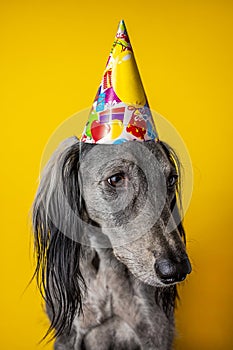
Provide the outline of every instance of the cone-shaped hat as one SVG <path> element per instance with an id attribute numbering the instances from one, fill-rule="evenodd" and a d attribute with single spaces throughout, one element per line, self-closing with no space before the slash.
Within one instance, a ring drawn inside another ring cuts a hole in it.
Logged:
<path id="1" fill-rule="evenodd" d="M 117 33 L 107 63 L 100 86 L 95 99 L 93 103 L 89 118 L 82 135 L 81 141 L 90 143 L 113 144 L 119 144 L 126 141 L 131 141 L 135 140 L 140 141 L 158 140 L 158 136 L 139 73 L 125 25 L 124 21 L 120 21 Z"/>

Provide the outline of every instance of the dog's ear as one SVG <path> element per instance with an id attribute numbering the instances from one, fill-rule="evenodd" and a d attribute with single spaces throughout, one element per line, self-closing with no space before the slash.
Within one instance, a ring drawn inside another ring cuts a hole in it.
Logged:
<path id="1" fill-rule="evenodd" d="M 33 224 L 35 239 L 36 256 L 37 262 L 35 273 L 40 290 L 45 300 L 51 323 L 48 333 L 55 329 L 55 336 L 71 329 L 71 325 L 76 313 L 81 311 L 82 307 L 81 301 L 82 289 L 85 285 L 80 269 L 81 246 L 82 230 L 82 218 L 85 214 L 84 204 L 81 196 L 78 175 L 80 156 L 80 143 L 78 139 L 74 137 L 63 142 L 55 152 L 44 169 L 36 197 L 33 206 Z"/>
<path id="2" fill-rule="evenodd" d="M 170 208 L 172 215 L 172 217 L 183 240 L 184 244 L 186 244 L 186 236 L 182 220 L 182 207 L 181 184 L 181 166 L 182 166 L 176 153 L 169 145 L 164 142 L 160 141 L 160 143 L 168 159 L 172 166 L 176 168 L 179 176 L 179 181 L 176 187 L 176 193 L 170 204 Z M 156 303 L 161 305 L 168 318 L 172 314 L 173 316 L 174 309 L 176 305 L 176 302 L 179 296 L 176 284 L 165 288 L 157 288 L 155 294 Z"/>
<path id="3" fill-rule="evenodd" d="M 176 194 L 171 202 L 170 208 L 172 215 L 173 218 L 175 222 L 179 232 L 185 244 L 186 244 L 186 236 L 182 220 L 183 214 L 182 197 L 181 193 L 182 175 L 181 169 L 182 171 L 182 165 L 176 153 L 169 145 L 164 142 L 160 141 L 160 145 L 161 145 L 168 159 L 171 164 L 177 171 L 179 176 L 179 180 L 176 186 Z"/>

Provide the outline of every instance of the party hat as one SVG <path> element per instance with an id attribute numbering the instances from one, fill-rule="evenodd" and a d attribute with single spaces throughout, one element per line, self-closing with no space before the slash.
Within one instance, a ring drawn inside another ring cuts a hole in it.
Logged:
<path id="1" fill-rule="evenodd" d="M 89 143 L 112 144 L 119 144 L 126 141 L 147 141 L 151 140 L 158 141 L 158 136 L 153 119 L 135 60 L 134 55 L 123 19 L 119 24 L 115 39 L 108 59 L 101 83 L 91 109 L 88 120 L 81 138 L 81 141 Z"/>

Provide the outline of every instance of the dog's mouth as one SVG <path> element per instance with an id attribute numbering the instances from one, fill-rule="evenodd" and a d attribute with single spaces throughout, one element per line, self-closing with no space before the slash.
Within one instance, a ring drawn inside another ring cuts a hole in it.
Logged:
<path id="1" fill-rule="evenodd" d="M 173 285 L 181 282 L 185 280 L 187 276 L 186 274 L 186 276 L 182 276 L 182 278 L 178 280 L 174 279 L 176 278 L 161 279 L 160 280 L 163 284 L 168 285 Z"/>

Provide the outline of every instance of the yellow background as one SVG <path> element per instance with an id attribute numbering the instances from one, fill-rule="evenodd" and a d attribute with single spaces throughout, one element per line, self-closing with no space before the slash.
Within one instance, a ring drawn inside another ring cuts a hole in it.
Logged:
<path id="1" fill-rule="evenodd" d="M 30 248 L 30 222 L 28 214 L 36 189 L 42 151 L 50 136 L 59 124 L 77 111 L 90 106 L 95 95 L 117 27 L 118 21 L 124 17 L 129 33 L 150 105 L 173 123 L 179 131 L 187 145 L 193 162 L 195 181 L 192 201 L 185 219 L 185 225 L 188 237 L 188 246 L 194 270 L 188 281 L 180 289 L 181 303 L 177 313 L 178 336 L 175 349 L 186 350 L 227 350 L 233 348 L 233 302 L 232 255 L 233 237 L 232 226 L 233 164 L 232 157 L 233 121 L 232 108 L 233 51 L 232 47 L 233 27 L 233 2 L 224 0 L 160 1 L 155 0 L 133 1 L 109 1 L 59 0 L 15 1 L 1 1 L 0 17 L 1 52 L 0 57 L 1 173 L 1 222 L 0 267 L 1 271 L 0 346 L 1 350 L 34 349 L 44 349 L 38 344 L 48 324 L 41 308 L 41 301 L 34 283 L 24 292 L 33 270 L 32 252 Z M 76 133 L 82 131 L 85 121 L 80 120 Z M 53 348 L 51 343 L 44 350 Z"/>

